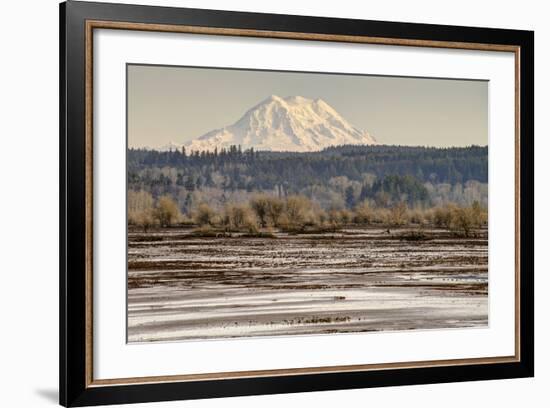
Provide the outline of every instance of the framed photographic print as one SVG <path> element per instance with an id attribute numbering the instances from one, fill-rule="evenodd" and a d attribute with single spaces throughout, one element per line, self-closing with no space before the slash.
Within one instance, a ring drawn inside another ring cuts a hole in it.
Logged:
<path id="1" fill-rule="evenodd" d="M 77 406 L 523 377 L 534 375 L 533 280 L 533 153 L 534 33 L 523 31 L 67 1 L 60 6 L 60 181 L 61 185 L 60 302 L 60 404 Z"/>

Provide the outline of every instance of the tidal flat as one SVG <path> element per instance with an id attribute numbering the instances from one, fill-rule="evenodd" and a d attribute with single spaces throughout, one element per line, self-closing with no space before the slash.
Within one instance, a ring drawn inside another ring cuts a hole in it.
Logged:
<path id="1" fill-rule="evenodd" d="M 437 329 L 483 327 L 488 325 L 488 250 L 486 229 L 474 231 L 469 237 L 461 237 L 442 229 L 423 228 L 420 235 L 417 228 L 350 227 L 334 232 L 291 234 L 274 231 L 267 237 L 249 237 L 238 234 L 206 237 L 197 235 L 189 228 L 167 228 L 147 231 L 130 230 L 128 234 L 128 342 L 171 341 L 239 337 L 341 333 L 396 330 Z"/>

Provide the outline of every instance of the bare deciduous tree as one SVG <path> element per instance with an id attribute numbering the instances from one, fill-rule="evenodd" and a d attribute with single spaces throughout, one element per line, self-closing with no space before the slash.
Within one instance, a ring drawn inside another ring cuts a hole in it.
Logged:
<path id="1" fill-rule="evenodd" d="M 257 225 L 255 217 L 251 209 L 246 205 L 238 205 L 235 204 L 226 206 L 225 211 L 225 223 L 232 228 L 239 230 L 240 229 L 245 229 L 249 232 L 257 232 Z"/>
<path id="2" fill-rule="evenodd" d="M 260 223 L 261 227 L 266 227 L 268 215 L 270 199 L 267 195 L 258 195 L 253 197 L 250 201 L 250 205 L 252 209 L 256 214 Z"/>
<path id="3" fill-rule="evenodd" d="M 156 218 L 161 226 L 164 227 L 169 226 L 180 218 L 181 214 L 176 202 L 170 197 L 170 196 L 166 195 L 159 198 L 157 204 L 155 214 Z"/>
<path id="4" fill-rule="evenodd" d="M 268 202 L 267 215 L 270 221 L 273 226 L 277 226 L 284 209 L 284 203 L 281 199 L 274 197 L 270 197 Z"/>
<path id="5" fill-rule="evenodd" d="M 202 226 L 207 225 L 212 225 L 215 217 L 215 212 L 211 209 L 209 205 L 205 203 L 201 203 L 198 207 L 194 215 L 194 219 L 196 223 Z"/>
<path id="6" fill-rule="evenodd" d="M 285 213 L 289 222 L 290 226 L 295 227 L 303 227 L 306 219 L 307 213 L 311 208 L 311 204 L 310 200 L 306 197 L 302 196 L 291 196 L 287 198 L 285 209 Z"/>

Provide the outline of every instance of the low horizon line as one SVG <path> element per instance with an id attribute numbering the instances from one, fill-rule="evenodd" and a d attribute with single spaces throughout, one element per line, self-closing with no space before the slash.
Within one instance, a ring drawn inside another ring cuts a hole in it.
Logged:
<path id="1" fill-rule="evenodd" d="M 458 145 L 446 146 L 424 145 L 393 144 L 382 143 L 375 144 L 348 144 L 328 146 L 322 149 L 309 151 L 277 150 L 258 150 L 253 147 L 243 148 L 242 145 L 238 144 L 231 145 L 227 147 L 222 147 L 218 148 L 218 152 L 224 149 L 228 149 L 233 146 L 243 149 L 243 151 L 253 149 L 258 152 L 279 153 L 310 153 L 321 152 L 330 148 L 353 147 L 353 146 L 360 147 L 411 147 L 424 148 L 447 149 L 459 148 L 478 147 L 488 147 L 488 144 L 483 145 L 479 144 Z M 167 151 L 176 151 L 186 146 L 182 143 L 179 147 L 173 149 L 161 150 L 166 146 L 173 143 L 176 144 L 176 142 L 170 142 L 162 146 L 158 146 L 154 147 L 150 146 L 131 146 L 127 145 L 127 149 L 140 150 L 158 151 L 162 152 Z M 212 151 L 214 150 L 205 149 L 201 150 L 189 149 L 189 151 Z"/>

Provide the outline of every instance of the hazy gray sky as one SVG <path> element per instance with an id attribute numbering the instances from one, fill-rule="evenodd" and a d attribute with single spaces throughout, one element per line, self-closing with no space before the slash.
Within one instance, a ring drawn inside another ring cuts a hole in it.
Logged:
<path id="1" fill-rule="evenodd" d="M 309 98 L 322 98 L 354 126 L 367 131 L 383 144 L 443 146 L 488 145 L 488 82 L 480 81 L 370 76 L 360 75 L 281 72 L 180 67 L 128 65 L 128 142 L 130 147 L 159 147 L 171 141 L 181 143 L 194 139 L 211 130 L 233 124 L 249 109 L 272 94 L 283 97 L 297 95 Z"/>

